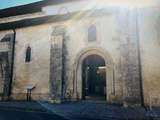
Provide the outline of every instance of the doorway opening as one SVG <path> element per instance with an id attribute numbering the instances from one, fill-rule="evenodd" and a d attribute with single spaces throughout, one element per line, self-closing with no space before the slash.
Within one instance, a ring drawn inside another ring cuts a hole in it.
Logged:
<path id="1" fill-rule="evenodd" d="M 86 57 L 83 61 L 82 66 L 82 99 L 87 100 L 85 99 L 89 100 L 91 99 L 92 100 L 105 100 L 106 98 L 106 70 L 105 61 L 101 56 L 94 54 L 95 55 L 90 55 Z"/>

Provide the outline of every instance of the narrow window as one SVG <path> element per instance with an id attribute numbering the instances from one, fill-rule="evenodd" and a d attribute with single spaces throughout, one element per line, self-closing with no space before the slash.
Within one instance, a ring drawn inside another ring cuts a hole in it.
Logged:
<path id="1" fill-rule="evenodd" d="M 88 30 L 88 41 L 96 41 L 97 37 L 97 33 L 96 26 L 93 25 L 89 27 Z"/>
<path id="2" fill-rule="evenodd" d="M 31 60 L 31 47 L 29 45 L 26 50 L 26 55 L 25 62 L 30 62 Z"/>

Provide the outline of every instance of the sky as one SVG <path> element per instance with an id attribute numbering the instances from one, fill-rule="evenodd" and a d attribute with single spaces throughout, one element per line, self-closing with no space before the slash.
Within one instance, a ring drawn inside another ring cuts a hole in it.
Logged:
<path id="1" fill-rule="evenodd" d="M 42 1 L 40 0 L 0 0 L 0 9 L 2 9 L 15 6 L 26 4 L 38 1 Z"/>

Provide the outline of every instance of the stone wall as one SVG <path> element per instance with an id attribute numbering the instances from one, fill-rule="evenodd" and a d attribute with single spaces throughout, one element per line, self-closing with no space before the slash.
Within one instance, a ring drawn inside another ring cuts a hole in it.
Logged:
<path id="1" fill-rule="evenodd" d="M 145 104 L 148 105 L 151 103 L 153 105 L 160 105 L 160 95 L 159 97 L 160 89 L 159 85 L 160 83 L 160 65 L 159 61 L 160 57 L 159 51 L 160 51 L 160 30 L 159 32 L 160 24 L 160 7 L 148 7 L 150 8 L 146 8 L 140 9 L 138 16 L 139 25 L 140 43 L 140 44 L 142 66 L 143 87 Z"/>
<path id="2" fill-rule="evenodd" d="M 119 76 L 120 72 L 118 69 L 119 62 L 120 56 L 119 48 L 120 44 L 119 38 L 119 34 L 117 31 L 116 19 L 116 15 L 113 11 L 113 14 L 110 10 L 106 15 L 99 17 L 84 17 L 83 19 L 77 20 L 73 20 L 69 21 L 70 25 L 71 26 L 67 26 L 67 33 L 69 36 L 69 40 L 67 41 L 68 55 L 68 63 L 69 69 L 67 75 L 68 73 L 68 91 L 74 91 L 74 89 L 77 89 L 79 99 L 80 97 L 81 99 L 81 91 L 82 85 L 80 77 L 81 77 L 81 73 L 77 74 L 75 70 L 81 68 L 76 68 L 76 64 L 75 63 L 79 62 L 80 57 L 77 60 L 77 56 L 83 56 L 83 51 L 85 50 L 92 51 L 94 48 L 95 53 L 93 51 L 93 54 L 99 53 L 98 51 L 103 51 L 104 55 L 102 56 L 107 56 L 107 52 L 108 53 L 110 57 L 111 57 L 115 67 L 115 77 L 113 74 L 112 70 L 108 72 L 107 76 L 108 80 L 107 82 L 108 84 L 107 93 L 109 93 L 108 96 L 110 101 L 112 101 L 112 96 L 116 99 L 115 101 L 121 102 L 122 98 L 122 91 L 123 86 L 122 86 L 120 77 Z M 89 42 L 88 39 L 88 29 L 91 25 L 95 25 L 97 29 L 97 40 L 94 42 Z M 77 76 L 77 88 L 74 88 L 75 84 L 74 82 Z M 110 59 L 105 59 L 106 63 L 109 64 Z M 113 82 L 113 77 L 115 78 L 114 84 Z M 116 91 L 115 96 L 113 92 L 113 91 Z"/>
<path id="3" fill-rule="evenodd" d="M 32 91 L 32 99 L 36 99 L 45 100 L 49 99 L 50 89 L 49 83 L 50 77 L 50 48 L 51 44 L 50 40 L 51 32 L 49 25 L 40 25 L 42 26 L 31 27 L 19 29 L 16 30 L 16 37 L 15 52 L 15 56 L 14 73 L 12 87 L 12 95 L 13 99 L 24 100 L 26 100 L 26 94 L 28 85 L 29 86 L 31 86 L 35 87 Z M 29 62 L 25 62 L 25 58 L 26 50 L 29 45 L 31 48 L 31 61 Z"/>

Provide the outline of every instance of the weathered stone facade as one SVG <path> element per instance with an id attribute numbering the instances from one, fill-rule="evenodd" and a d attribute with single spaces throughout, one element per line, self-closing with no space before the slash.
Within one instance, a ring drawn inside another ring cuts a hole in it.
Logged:
<path id="1" fill-rule="evenodd" d="M 159 86 L 160 82 L 159 81 L 160 65 L 158 61 L 160 58 L 158 52 L 160 48 L 159 40 L 159 7 L 152 6 L 145 6 L 141 8 L 136 7 L 132 8 L 128 7 L 110 6 L 102 6 L 98 3 L 96 8 L 84 8 L 86 1 L 79 1 L 46 6 L 43 7 L 41 12 L 34 13 L 31 18 L 31 14 L 19 15 L 7 18 L 0 18 L 0 25 L 1 29 L 0 34 L 0 66 L 0 73 L 1 93 L 13 99 L 22 100 L 26 100 L 26 92 L 27 86 L 32 86 L 36 87 L 32 91 L 32 99 L 39 100 L 51 100 L 62 101 L 67 99 L 72 100 L 82 99 L 82 64 L 84 59 L 90 55 L 96 54 L 100 56 L 104 59 L 106 67 L 106 101 L 111 103 L 136 104 L 148 105 L 153 102 L 154 105 L 160 105 L 160 96 L 156 95 L 160 92 Z M 15 51 L 16 52 L 12 52 L 13 40 L 9 42 L 1 42 L 5 35 L 12 34 L 14 33 L 11 29 L 13 25 L 16 33 L 15 40 Z M 93 25 L 96 27 L 96 40 L 92 42 L 88 41 L 88 28 Z M 31 62 L 27 63 L 25 61 L 26 48 L 30 45 L 32 54 L 31 58 Z M 13 63 L 13 77 L 10 79 L 11 69 L 11 63 Z M 8 93 L 8 86 L 11 82 L 11 95 Z M 2 72 L 4 71 L 3 63 L 5 62 L 8 69 L 5 69 L 6 73 Z M 9 44 L 9 49 L 5 48 L 6 44 Z M 76 7 L 68 7 L 73 4 Z M 14 63 L 12 58 L 14 53 Z"/>

